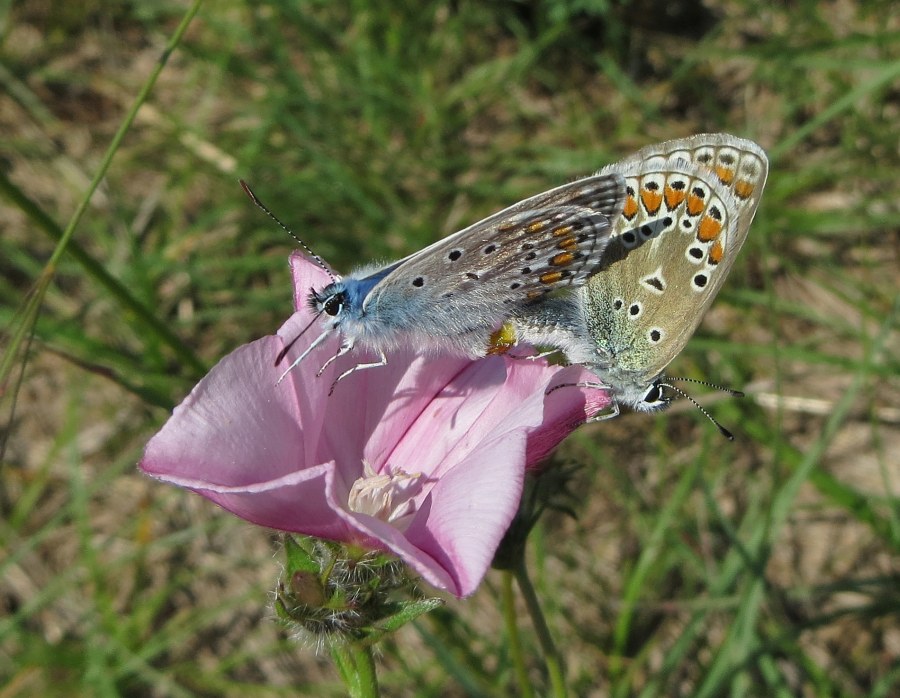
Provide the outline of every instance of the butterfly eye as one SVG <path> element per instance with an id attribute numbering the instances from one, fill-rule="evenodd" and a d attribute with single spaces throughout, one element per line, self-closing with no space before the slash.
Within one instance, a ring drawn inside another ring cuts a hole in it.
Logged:
<path id="1" fill-rule="evenodd" d="M 345 297 L 344 293 L 338 293 L 328 298 L 323 305 L 323 309 L 325 313 L 331 316 L 335 316 L 339 314 L 343 308 Z"/>
<path id="2" fill-rule="evenodd" d="M 654 405 L 660 402 L 665 402 L 662 392 L 662 387 L 657 383 L 653 383 L 644 396 L 642 402 L 647 405 Z"/>

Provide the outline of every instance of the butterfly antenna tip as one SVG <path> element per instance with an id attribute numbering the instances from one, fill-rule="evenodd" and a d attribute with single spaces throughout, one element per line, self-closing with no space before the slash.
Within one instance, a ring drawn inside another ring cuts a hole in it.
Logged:
<path id="1" fill-rule="evenodd" d="M 730 441 L 734 440 L 734 435 L 722 425 L 697 401 L 684 391 L 670 383 L 661 383 L 660 385 L 668 388 L 679 395 L 689 400 L 710 422 L 714 424 L 723 436 Z M 706 385 L 711 385 L 700 381 L 696 381 L 689 379 L 677 379 L 680 380 L 688 380 L 691 382 L 702 383 Z M 722 389 L 728 392 L 737 392 L 726 389 Z"/>
<path id="2" fill-rule="evenodd" d="M 313 252 L 309 246 L 302 240 L 286 225 L 266 207 L 251 189 L 245 180 L 239 178 L 239 183 L 244 191 L 253 202 L 260 209 L 274 221 L 297 242 L 314 261 L 321 268 L 328 274 L 332 281 L 336 280 L 331 271 L 319 255 Z"/>

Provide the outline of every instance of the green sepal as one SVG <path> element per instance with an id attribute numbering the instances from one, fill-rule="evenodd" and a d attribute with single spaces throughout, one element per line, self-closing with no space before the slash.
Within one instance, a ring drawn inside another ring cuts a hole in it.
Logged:
<path id="1" fill-rule="evenodd" d="M 428 599 L 405 602 L 400 602 L 396 605 L 401 607 L 399 611 L 381 619 L 373 625 L 361 630 L 359 642 L 362 646 L 367 646 L 379 641 L 382 637 L 397 630 L 420 616 L 444 605 L 444 599 L 434 597 Z"/>
<path id="2" fill-rule="evenodd" d="M 376 623 L 376 627 L 385 632 L 392 632 L 396 630 L 420 616 L 444 605 L 444 600 L 440 598 L 435 597 L 416 601 L 400 602 L 401 609 L 400 611 L 381 620 Z"/>
<path id="3" fill-rule="evenodd" d="M 313 556 L 312 551 L 307 549 L 302 543 L 311 544 L 310 539 L 306 538 L 299 540 L 291 535 L 284 535 L 284 547 L 286 556 L 287 576 L 289 578 L 296 572 L 319 575 L 322 571 L 319 564 Z"/>

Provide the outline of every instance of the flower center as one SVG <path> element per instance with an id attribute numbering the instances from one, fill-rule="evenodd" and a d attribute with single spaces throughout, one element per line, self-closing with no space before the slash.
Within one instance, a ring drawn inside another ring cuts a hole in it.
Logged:
<path id="1" fill-rule="evenodd" d="M 410 521 L 416 510 L 414 499 L 421 491 L 427 479 L 422 477 L 421 473 L 409 474 L 401 469 L 392 473 L 388 466 L 383 473 L 376 473 L 370 463 L 363 461 L 364 475 L 353 483 L 348 498 L 348 505 L 350 510 L 372 516 L 403 529 Z"/>

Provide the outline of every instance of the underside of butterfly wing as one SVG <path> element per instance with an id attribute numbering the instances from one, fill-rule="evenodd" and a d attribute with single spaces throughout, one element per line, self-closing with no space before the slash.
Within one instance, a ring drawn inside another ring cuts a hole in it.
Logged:
<path id="1" fill-rule="evenodd" d="M 626 200 L 622 216 L 616 222 L 601 272 L 593 277 L 580 295 L 585 311 L 589 332 L 614 382 L 644 387 L 658 375 L 684 347 L 721 285 L 747 234 L 736 198 L 711 170 L 673 156 L 611 166 L 626 175 Z"/>
<path id="2" fill-rule="evenodd" d="M 574 182 L 525 200 L 435 244 L 401 261 L 366 296 L 359 319 L 351 326 L 344 324 L 344 332 L 357 333 L 366 341 L 379 344 L 405 341 L 410 336 L 425 344 L 453 345 L 474 356 L 487 352 L 489 335 L 519 306 L 536 301 L 552 291 L 582 285 L 599 268 L 611 229 L 611 222 L 621 210 L 624 199 L 624 179 L 617 173 L 605 173 Z"/>

